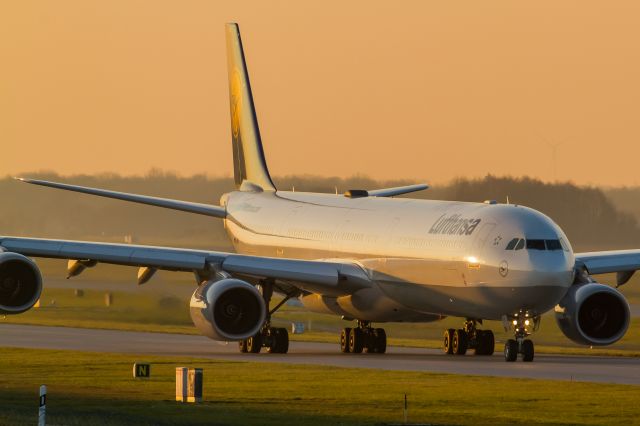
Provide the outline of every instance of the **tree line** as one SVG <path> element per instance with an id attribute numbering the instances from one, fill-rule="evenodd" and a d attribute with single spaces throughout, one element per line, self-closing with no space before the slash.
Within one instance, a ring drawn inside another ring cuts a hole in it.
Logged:
<path id="1" fill-rule="evenodd" d="M 0 234 L 75 239 L 98 239 L 106 241 L 123 241 L 131 235 L 133 242 L 228 249 L 229 245 L 221 221 L 207 217 L 24 184 L 7 177 L 0 181 Z M 443 185 L 436 185 L 427 190 L 407 195 L 412 198 L 469 201 L 493 200 L 528 206 L 537 209 L 554 219 L 565 231 L 576 249 L 598 249 L 640 246 L 640 228 L 630 206 L 640 205 L 627 199 L 638 195 L 640 191 L 604 190 L 592 187 L 583 187 L 568 183 L 547 183 L 529 178 L 498 177 L 490 175 L 480 179 L 458 179 Z M 35 173 L 27 176 L 35 178 L 204 203 L 218 204 L 221 194 L 234 190 L 233 178 L 229 177 L 211 177 L 200 175 L 185 177 L 153 169 L 144 176 L 121 176 L 114 174 L 60 176 L 54 173 Z M 365 176 L 354 176 L 349 178 L 306 176 L 283 176 L 274 178 L 277 188 L 284 190 L 336 193 L 343 193 L 349 189 L 371 189 L 405 185 L 415 183 L 411 181 L 378 181 Z"/>

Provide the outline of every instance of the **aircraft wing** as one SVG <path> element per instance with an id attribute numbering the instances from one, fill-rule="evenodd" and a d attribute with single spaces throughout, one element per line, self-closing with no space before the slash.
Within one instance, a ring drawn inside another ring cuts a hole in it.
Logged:
<path id="1" fill-rule="evenodd" d="M 89 266 L 102 263 L 133 266 L 164 270 L 194 272 L 199 279 L 205 279 L 212 276 L 217 272 L 225 272 L 235 276 L 246 277 L 250 279 L 273 279 L 277 281 L 277 287 L 288 293 L 293 290 L 305 291 L 334 296 L 349 294 L 371 284 L 368 274 L 360 265 L 350 262 L 305 260 L 263 257 L 211 251 L 137 245 L 14 237 L 0 237 L 0 251 L 13 252 L 32 257 L 67 259 L 80 261 Z"/>
<path id="2" fill-rule="evenodd" d="M 15 178 L 18 180 L 26 183 L 82 193 L 144 204 L 176 210 L 222 218 L 226 218 L 226 212 L 225 208 L 206 204 L 140 195 L 87 187 L 47 181 L 23 178 Z"/>
<path id="3" fill-rule="evenodd" d="M 590 274 L 617 273 L 617 282 L 618 286 L 625 284 L 640 267 L 640 250 L 636 249 L 634 250 L 624 250 L 578 253 L 575 254 L 576 264 L 584 266 Z"/>

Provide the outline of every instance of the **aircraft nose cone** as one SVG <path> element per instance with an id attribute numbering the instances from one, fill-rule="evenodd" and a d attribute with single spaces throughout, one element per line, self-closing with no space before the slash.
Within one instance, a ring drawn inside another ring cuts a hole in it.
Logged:
<path id="1" fill-rule="evenodd" d="M 562 251 L 542 251 L 538 253 L 534 252 L 530 253 L 529 261 L 531 269 L 532 280 L 536 285 L 545 286 L 558 286 L 567 287 L 571 285 L 573 274 L 573 266 L 569 253 Z"/>

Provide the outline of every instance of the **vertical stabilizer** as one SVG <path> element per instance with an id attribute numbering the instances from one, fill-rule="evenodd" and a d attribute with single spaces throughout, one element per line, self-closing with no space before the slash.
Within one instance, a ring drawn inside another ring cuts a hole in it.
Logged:
<path id="1" fill-rule="evenodd" d="M 266 191 L 274 191 L 275 188 L 268 171 L 262 145 L 243 49 L 238 25 L 230 22 L 226 27 L 227 54 L 230 102 L 231 125 L 235 183 L 238 188 L 258 186 Z"/>

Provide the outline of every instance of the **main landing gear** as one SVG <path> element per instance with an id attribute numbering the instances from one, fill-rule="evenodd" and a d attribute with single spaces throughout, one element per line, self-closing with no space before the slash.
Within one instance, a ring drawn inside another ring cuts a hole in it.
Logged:
<path id="1" fill-rule="evenodd" d="M 244 340 L 239 341 L 239 349 L 241 353 L 259 353 L 264 346 L 266 349 L 267 353 L 288 353 L 289 341 L 288 332 L 286 328 L 271 327 L 271 316 L 283 305 L 291 298 L 287 295 L 284 299 L 268 312 L 265 323 L 259 332 L 255 335 Z M 273 292 L 273 286 L 271 281 L 265 281 L 260 285 L 267 308 L 269 306 Z"/>
<path id="2" fill-rule="evenodd" d="M 356 328 L 344 328 L 341 333 L 340 340 L 341 353 L 362 353 L 363 351 L 367 353 L 377 353 L 381 354 L 386 352 L 387 341 L 385 329 L 379 328 L 373 328 L 369 321 L 362 321 L 358 320 Z"/>
<path id="3" fill-rule="evenodd" d="M 517 360 L 519 354 L 522 354 L 522 361 L 527 362 L 533 361 L 534 357 L 534 343 L 530 340 L 525 338 L 530 335 L 529 328 L 532 325 L 536 330 L 539 325 L 540 320 L 540 316 L 532 317 L 526 312 L 521 312 L 515 314 L 511 322 L 514 329 L 515 339 L 508 339 L 505 344 L 504 352 L 505 362 L 513 362 Z"/>
<path id="4" fill-rule="evenodd" d="M 464 324 L 464 329 L 448 329 L 444 331 L 443 347 L 443 351 L 447 354 L 465 355 L 468 349 L 474 349 L 476 355 L 493 355 L 495 346 L 495 339 L 492 330 L 480 330 L 476 328 L 476 324 L 481 321 L 471 319 L 467 319 Z"/>

